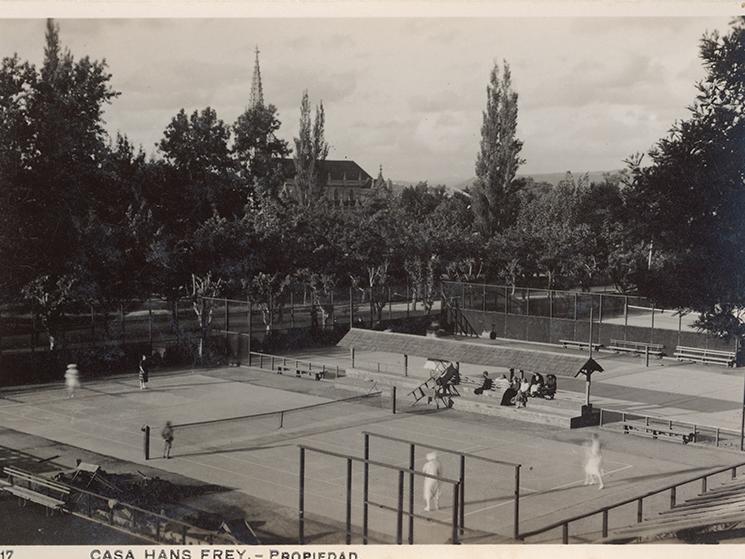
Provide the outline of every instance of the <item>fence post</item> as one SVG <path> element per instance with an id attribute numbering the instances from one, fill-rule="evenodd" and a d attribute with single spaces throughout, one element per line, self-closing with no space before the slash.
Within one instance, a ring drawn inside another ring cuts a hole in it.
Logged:
<path id="1" fill-rule="evenodd" d="M 707 476 L 704 476 L 702 479 L 701 489 L 701 493 L 704 494 L 707 492 Z"/>
<path id="2" fill-rule="evenodd" d="M 717 427 L 715 433 L 715 446 L 718 447 L 720 442 L 720 431 L 719 427 Z"/>
<path id="3" fill-rule="evenodd" d="M 146 424 L 141 429 L 144 435 L 143 438 L 143 446 L 144 456 L 145 460 L 149 460 L 150 456 L 150 427 Z"/>
<path id="4" fill-rule="evenodd" d="M 299 479 L 299 499 L 298 520 L 299 524 L 298 529 L 299 529 L 298 544 L 304 544 L 304 501 L 305 479 L 305 449 L 301 447 L 300 452 Z"/>
<path id="5" fill-rule="evenodd" d="M 398 484 L 397 515 L 396 526 L 396 542 L 398 545 L 402 545 L 403 516 L 403 503 L 404 481 L 404 471 L 399 469 Z"/>
<path id="6" fill-rule="evenodd" d="M 514 499 L 513 522 L 513 536 L 516 541 L 520 538 L 519 523 L 519 512 L 520 490 L 520 466 L 519 464 L 515 466 L 515 480 Z"/>
<path id="7" fill-rule="evenodd" d="M 675 507 L 676 505 L 676 487 L 672 487 L 671 489 L 670 498 L 670 507 L 671 509 Z"/>
<path id="8" fill-rule="evenodd" d="M 347 472 L 346 487 L 347 491 L 346 496 L 346 544 L 351 544 L 352 528 L 352 522 L 351 518 L 352 514 L 352 505 L 351 507 L 352 499 L 352 459 L 347 457 Z"/>
<path id="9" fill-rule="evenodd" d="M 651 320 L 650 339 L 650 343 L 654 343 L 654 325 L 655 311 L 655 307 L 653 303 L 652 307 Z"/>
<path id="10" fill-rule="evenodd" d="M 641 523 L 642 522 L 643 514 L 643 498 L 639 498 L 637 501 L 637 523 Z"/>
<path id="11" fill-rule="evenodd" d="M 364 458 L 365 460 L 363 470 L 363 544 L 368 544 L 368 509 L 369 487 L 369 464 L 368 462 L 370 453 L 369 450 L 369 446 L 370 438 L 368 433 L 364 433 Z"/>
<path id="12" fill-rule="evenodd" d="M 410 443 L 409 464 L 410 473 L 409 476 L 409 514 L 408 521 L 409 519 L 408 536 L 408 544 L 414 544 L 414 519 L 413 515 L 414 511 L 414 489 L 415 477 L 414 473 L 415 467 L 415 443 Z"/>
<path id="13" fill-rule="evenodd" d="M 248 366 L 251 367 L 252 339 L 252 302 L 250 298 L 247 298 L 248 310 L 247 318 L 248 320 L 247 328 L 248 332 Z"/>
<path id="14" fill-rule="evenodd" d="M 627 339 L 628 316 L 628 296 L 624 296 L 624 341 L 628 340 Z"/>
<path id="15" fill-rule="evenodd" d="M 406 354 L 404 354 L 404 376 L 408 377 L 408 355 Z"/>
<path id="16" fill-rule="evenodd" d="M 148 309 L 148 325 L 149 347 L 149 351 L 151 355 L 152 353 L 153 339 L 153 326 L 152 309 Z"/>
<path id="17" fill-rule="evenodd" d="M 392 413 L 395 414 L 397 413 L 396 404 L 396 397 L 397 389 L 395 385 L 392 388 Z"/>
<path id="18" fill-rule="evenodd" d="M 334 293 L 333 288 L 330 293 L 331 312 L 332 328 L 333 329 L 335 329 L 336 323 L 336 311 L 334 303 Z"/>
<path id="19" fill-rule="evenodd" d="M 459 542 L 458 518 L 460 506 L 459 503 L 460 483 L 455 483 L 453 486 L 453 500 L 452 523 L 452 544 L 458 544 Z"/>
<path id="20" fill-rule="evenodd" d="M 349 289 L 349 325 L 350 329 L 353 328 L 354 324 L 353 307 L 354 309 L 353 300 L 353 289 L 351 286 Z"/>
<path id="21" fill-rule="evenodd" d="M 465 457 L 462 453 L 460 456 L 460 471 L 459 480 L 460 484 L 459 499 L 459 515 L 460 535 L 464 534 L 465 524 L 465 513 L 464 509 L 465 491 Z"/>
<path id="22" fill-rule="evenodd" d="M 604 538 L 608 536 L 608 509 L 603 509 L 602 516 L 602 537 L 605 537 Z"/>
<path id="23" fill-rule="evenodd" d="M 294 293 L 292 290 L 290 293 L 290 308 L 291 324 L 291 328 L 295 328 L 294 311 Z"/>
<path id="24" fill-rule="evenodd" d="M 564 544 L 568 544 L 569 536 L 569 527 L 568 523 L 565 522 L 562 526 L 562 543 Z"/>
<path id="25" fill-rule="evenodd" d="M 406 316 L 407 320 L 409 318 L 410 310 L 410 301 L 409 296 L 410 298 L 408 279 L 407 277 L 406 290 Z"/>

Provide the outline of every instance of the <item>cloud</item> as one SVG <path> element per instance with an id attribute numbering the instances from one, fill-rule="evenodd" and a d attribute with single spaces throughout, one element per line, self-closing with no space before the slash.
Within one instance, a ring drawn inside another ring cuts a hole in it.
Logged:
<path id="1" fill-rule="evenodd" d="M 264 91 L 266 100 L 278 106 L 295 106 L 299 107 L 303 90 L 307 89 L 313 106 L 321 100 L 327 105 L 344 100 L 356 91 L 358 78 L 358 72 L 352 69 L 339 70 L 322 65 L 314 67 L 284 65 L 271 71 L 271 78 L 264 79 Z"/>
<path id="2" fill-rule="evenodd" d="M 349 34 L 344 34 L 336 33 L 328 37 L 325 37 L 321 42 L 321 47 L 329 49 L 344 49 L 344 48 L 356 46 L 356 43 Z"/>

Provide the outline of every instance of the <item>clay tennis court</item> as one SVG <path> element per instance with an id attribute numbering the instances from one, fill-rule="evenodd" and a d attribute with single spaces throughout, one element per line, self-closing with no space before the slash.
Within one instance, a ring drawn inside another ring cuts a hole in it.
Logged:
<path id="1" fill-rule="evenodd" d="M 154 429 L 152 458 L 147 464 L 212 484 L 219 484 L 284 507 L 298 508 L 299 444 L 360 457 L 363 453 L 363 430 L 419 443 L 416 452 L 416 468 L 420 471 L 428 445 L 521 464 L 519 525 L 521 533 L 678 479 L 684 479 L 710 467 L 734 463 L 737 455 L 602 432 L 607 480 L 605 491 L 582 486 L 582 445 L 591 433 L 446 410 L 410 408 L 400 400 L 398 414 L 392 415 L 389 397 L 327 405 L 323 415 L 298 416 L 284 428 L 266 424 L 215 422 L 179 439 L 178 424 L 231 418 L 307 406 L 355 396 L 329 380 L 318 382 L 243 367 L 155 374 L 147 391 L 140 391 L 135 376 L 85 382 L 77 397 L 68 399 L 62 385 L 8 390 L 0 393 L 0 425 L 139 464 L 144 462 L 142 425 L 149 424 Z M 466 463 L 464 542 L 485 538 L 510 538 L 514 531 L 514 469 L 469 459 Z M 305 507 L 307 517 L 343 524 L 346 510 L 346 460 L 308 451 L 306 461 Z M 396 514 L 383 507 L 396 507 L 399 475 L 395 471 L 371 466 L 369 500 L 384 506 L 370 506 L 369 526 L 371 543 L 392 541 L 396 533 Z M 421 478 L 417 478 L 414 489 L 414 543 L 445 543 L 450 536 L 452 493 L 446 483 L 442 485 L 441 511 L 422 513 Z M 409 460 L 409 445 L 372 437 L 370 459 L 407 468 Z M 353 542 L 359 542 L 362 510 L 362 466 L 354 463 L 352 473 L 352 504 Z M 177 424 L 173 459 L 162 460 L 157 432 L 167 419 Z M 459 456 L 440 452 L 445 477 L 458 478 Z M 408 510 L 409 488 L 407 475 L 403 498 Z M 305 541 L 312 543 L 313 533 Z"/>

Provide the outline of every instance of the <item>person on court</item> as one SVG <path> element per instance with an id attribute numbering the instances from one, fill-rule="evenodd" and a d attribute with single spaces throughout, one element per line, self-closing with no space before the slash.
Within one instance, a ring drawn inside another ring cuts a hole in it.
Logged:
<path id="1" fill-rule="evenodd" d="M 166 423 L 161 433 L 164 443 L 163 458 L 170 459 L 170 455 L 174 438 L 174 434 L 172 425 L 170 421 L 166 421 Z"/>
<path id="2" fill-rule="evenodd" d="M 439 480 L 428 477 L 424 479 L 423 489 L 425 505 L 424 509 L 426 512 L 439 510 L 440 485 Z M 422 473 L 440 477 L 441 475 L 441 465 L 437 457 L 437 452 L 431 452 L 426 455 L 427 460 L 422 469 Z"/>
<path id="3" fill-rule="evenodd" d="M 64 376 L 69 398 L 73 398 L 77 389 L 80 387 L 79 372 L 76 364 L 68 364 L 66 371 Z"/>
<path id="4" fill-rule="evenodd" d="M 139 370 L 138 379 L 139 377 L 140 390 L 143 390 L 147 388 L 147 384 L 149 380 L 149 364 L 147 360 L 147 355 L 143 354 L 139 364 Z"/>
<path id="5" fill-rule="evenodd" d="M 585 485 L 593 485 L 597 480 L 600 491 L 604 488 L 602 476 L 602 458 L 600 441 L 597 433 L 594 433 L 590 442 L 586 445 L 585 478 Z"/>

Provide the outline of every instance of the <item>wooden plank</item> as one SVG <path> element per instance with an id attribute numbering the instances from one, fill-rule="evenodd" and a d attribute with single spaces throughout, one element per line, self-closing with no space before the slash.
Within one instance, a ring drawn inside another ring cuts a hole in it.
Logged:
<path id="1" fill-rule="evenodd" d="M 41 504 L 50 508 L 61 508 L 65 503 L 60 500 L 25 488 L 14 486 L 3 487 L 2 490 L 27 500 Z"/>
<path id="2" fill-rule="evenodd" d="M 655 525 L 639 524 L 618 530 L 614 530 L 609 536 L 600 541 L 610 542 L 618 538 L 642 538 L 662 535 L 669 533 L 673 533 L 683 529 L 695 528 L 715 525 L 724 523 L 735 522 L 745 519 L 745 511 L 740 510 L 726 515 L 707 516 L 702 518 L 680 519 L 676 522 L 662 525 Z"/>

